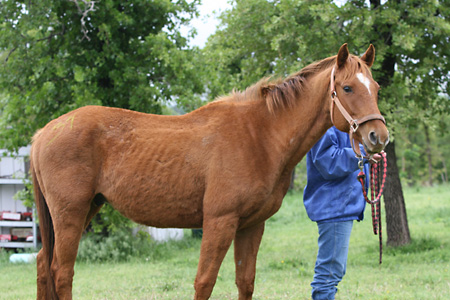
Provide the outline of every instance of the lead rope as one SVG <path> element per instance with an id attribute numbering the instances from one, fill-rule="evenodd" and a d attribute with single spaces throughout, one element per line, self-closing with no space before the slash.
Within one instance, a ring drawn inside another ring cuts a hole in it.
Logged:
<path id="1" fill-rule="evenodd" d="M 387 158 L 385 152 L 381 152 L 380 154 L 382 157 L 380 163 L 375 163 L 371 164 L 370 173 L 370 181 L 371 199 L 368 198 L 367 192 L 365 188 L 365 180 L 366 176 L 363 171 L 362 159 L 359 163 L 360 172 L 357 177 L 358 181 L 361 183 L 362 187 L 363 194 L 366 202 L 371 205 L 372 211 L 372 218 L 373 228 L 374 234 L 379 236 L 379 264 L 383 263 L 382 262 L 382 233 L 381 210 L 381 203 L 380 199 L 383 192 L 387 171 Z M 380 185 L 379 179 L 379 175 L 382 168 L 382 179 Z M 383 167 L 381 164 L 382 161 Z"/>

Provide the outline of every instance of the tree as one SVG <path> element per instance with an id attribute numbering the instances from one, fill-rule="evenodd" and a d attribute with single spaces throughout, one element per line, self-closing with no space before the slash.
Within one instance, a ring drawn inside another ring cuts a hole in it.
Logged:
<path id="1" fill-rule="evenodd" d="M 450 30 L 450 4 L 445 1 L 431 1 L 427 2 L 417 1 L 391 0 L 382 5 L 380 0 L 371 0 L 370 15 L 373 20 L 370 33 L 371 41 L 378 45 L 382 54 L 377 77 L 380 84 L 387 92 L 382 93 L 382 98 L 385 103 L 384 112 L 388 114 L 393 124 L 392 128 L 402 125 L 402 117 L 410 118 L 418 122 L 416 112 L 423 111 L 431 115 L 450 112 L 450 106 L 441 106 L 440 92 L 450 93 L 446 84 L 447 78 L 450 73 L 450 66 L 447 59 L 450 52 L 445 45 L 448 43 Z M 386 211 L 387 233 L 388 237 L 387 244 L 394 246 L 410 243 L 410 234 L 407 221 L 406 211 L 395 151 L 394 141 L 385 148 L 389 158 L 388 173 L 384 196 Z M 403 94 L 395 93 L 395 90 L 405 91 L 405 87 L 410 91 Z M 414 101 L 415 110 L 411 109 L 410 100 Z M 355 20 L 356 27 L 364 25 Z M 398 107 L 405 109 L 403 113 L 399 112 Z"/>
<path id="2" fill-rule="evenodd" d="M 175 1 L 162 0 L 150 1 L 141 0 L 133 1 L 103 0 L 99 1 L 73 0 L 57 1 L 23 1 L 1 0 L 0 11 L 0 103 L 0 148 L 16 149 L 29 143 L 34 132 L 52 119 L 66 112 L 81 106 L 93 104 L 127 108 L 144 112 L 161 113 L 160 101 L 175 99 L 181 101 L 203 90 L 191 59 L 195 51 L 187 47 L 187 38 L 182 36 L 179 31 L 180 24 L 186 24 L 195 13 L 198 0 L 192 1 L 183 0 Z"/>
<path id="3" fill-rule="evenodd" d="M 380 95 L 380 107 L 387 120 L 393 140 L 386 149 L 388 156 L 388 177 L 384 194 L 386 207 L 388 244 L 393 246 L 409 243 L 410 237 L 405 206 L 395 150 L 397 129 L 412 124 L 427 122 L 450 112 L 449 97 L 450 87 L 447 83 L 450 73 L 449 47 L 450 25 L 450 3 L 446 1 L 415 1 L 411 0 L 367 1 L 362 0 L 348 1 L 340 7 L 332 1 L 305 1 L 283 0 L 274 1 L 236 0 L 232 9 L 222 15 L 222 26 L 208 42 L 204 50 L 212 71 L 209 88 L 212 97 L 235 88 L 242 89 L 264 76 L 284 76 L 314 61 L 334 54 L 342 43 L 348 42 L 356 53 L 366 48 L 370 41 L 375 45 L 377 56 L 372 74 L 382 87 Z"/>

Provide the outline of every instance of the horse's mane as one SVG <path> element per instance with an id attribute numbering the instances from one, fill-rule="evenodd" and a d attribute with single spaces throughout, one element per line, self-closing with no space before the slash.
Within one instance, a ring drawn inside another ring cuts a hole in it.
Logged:
<path id="1" fill-rule="evenodd" d="M 268 77 L 262 79 L 242 92 L 234 91 L 229 95 L 218 99 L 220 101 L 246 101 L 265 100 L 269 111 L 274 112 L 278 109 L 293 106 L 304 88 L 306 80 L 312 75 L 319 73 L 324 70 L 332 67 L 336 62 L 336 56 L 333 56 L 313 63 L 305 67 L 299 71 L 291 75 L 284 79 L 275 79 Z M 362 66 L 365 65 L 357 56 L 350 55 L 348 59 L 352 63 L 346 64 L 345 77 L 350 77 L 361 71 Z"/>

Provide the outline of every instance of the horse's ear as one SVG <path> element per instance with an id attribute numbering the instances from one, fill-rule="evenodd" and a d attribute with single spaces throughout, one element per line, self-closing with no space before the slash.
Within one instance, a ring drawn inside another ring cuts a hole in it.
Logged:
<path id="1" fill-rule="evenodd" d="M 370 67 L 373 65 L 375 57 L 375 49 L 373 45 L 371 43 L 369 47 L 366 51 L 362 56 L 361 59 L 363 61 L 367 64 L 368 67 Z"/>
<path id="2" fill-rule="evenodd" d="M 346 62 L 349 55 L 349 53 L 347 43 L 344 43 L 340 48 L 337 57 L 337 64 L 338 68 L 341 68 Z"/>

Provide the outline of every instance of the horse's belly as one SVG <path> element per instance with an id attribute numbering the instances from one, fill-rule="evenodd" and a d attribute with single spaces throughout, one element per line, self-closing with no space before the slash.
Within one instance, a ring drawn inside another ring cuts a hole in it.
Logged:
<path id="1" fill-rule="evenodd" d="M 126 217 L 138 223 L 150 226 L 161 227 L 196 228 L 201 227 L 203 218 L 202 205 L 204 190 L 204 186 L 201 174 L 190 168 L 190 170 L 178 155 L 178 157 L 166 162 L 146 161 L 144 157 L 138 158 L 141 163 L 134 165 L 126 160 L 109 169 L 105 169 L 99 188 L 111 205 Z"/>
<path id="2" fill-rule="evenodd" d="M 203 218 L 202 207 L 202 197 L 192 194 L 176 195 L 170 192 L 159 194 L 150 190 L 145 191 L 136 191 L 121 193 L 115 193 L 115 195 L 105 195 L 105 197 L 110 204 L 123 215 L 137 223 L 150 226 L 165 228 L 201 228 Z"/>

